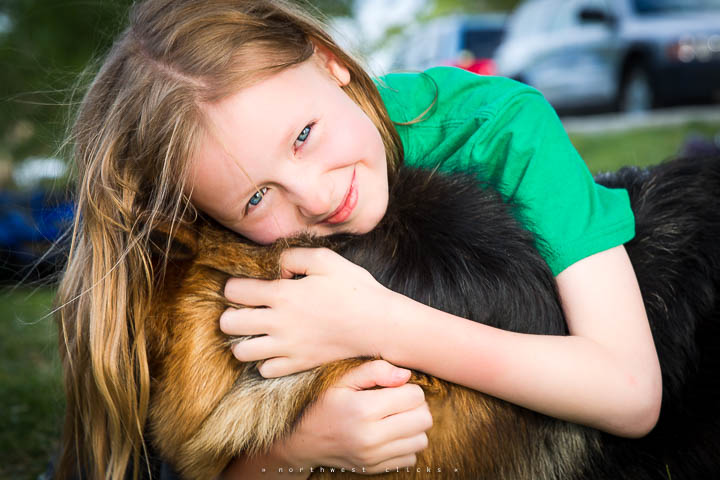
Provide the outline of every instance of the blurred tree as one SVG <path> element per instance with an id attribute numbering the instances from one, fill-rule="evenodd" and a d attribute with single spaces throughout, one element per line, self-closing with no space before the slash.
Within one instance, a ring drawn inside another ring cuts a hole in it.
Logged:
<path id="1" fill-rule="evenodd" d="M 348 17 L 352 15 L 353 7 L 357 0 L 294 0 L 298 3 L 304 6 L 310 6 L 310 11 L 314 10 L 318 10 L 324 15 L 330 17 Z"/>
<path id="2" fill-rule="evenodd" d="M 133 0 L 0 0 L 0 108 L 0 170 L 9 163 L 13 163 L 31 156 L 50 156 L 56 151 L 65 134 L 70 110 L 69 103 L 81 100 L 73 92 L 89 80 L 79 76 L 91 59 L 102 56 L 126 22 L 127 11 Z M 329 16 L 351 16 L 354 0 L 296 0 Z"/>
<path id="3" fill-rule="evenodd" d="M 522 0 L 429 0 L 432 6 L 428 11 L 428 17 L 430 18 L 459 12 L 464 13 L 470 13 L 510 11 L 516 7 Z"/>
<path id="4" fill-rule="evenodd" d="M 105 51 L 120 28 L 131 0 L 115 0 L 111 2 L 98 0 L 0 0 L 0 7 L 0 79 L 0 161 L 15 161 L 31 156 L 48 156 L 55 151 L 63 135 L 67 118 L 67 106 L 78 76 L 90 58 Z"/>

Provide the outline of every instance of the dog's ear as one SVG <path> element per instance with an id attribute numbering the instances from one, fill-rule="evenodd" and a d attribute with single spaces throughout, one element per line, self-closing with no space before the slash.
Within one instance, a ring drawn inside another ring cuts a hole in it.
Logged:
<path id="1" fill-rule="evenodd" d="M 180 221 L 172 223 L 168 222 L 163 222 L 156 226 L 152 231 L 149 239 L 153 257 L 160 259 L 166 257 L 170 260 L 179 260 L 177 261 L 189 260 L 195 257 L 198 251 L 198 230 L 190 223 Z"/>

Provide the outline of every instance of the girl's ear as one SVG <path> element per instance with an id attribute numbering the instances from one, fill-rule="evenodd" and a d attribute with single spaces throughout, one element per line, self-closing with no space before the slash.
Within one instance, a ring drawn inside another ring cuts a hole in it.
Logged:
<path id="1" fill-rule="evenodd" d="M 322 45 L 315 43 L 315 54 L 322 65 L 335 80 L 340 87 L 348 85 L 350 81 L 351 77 L 349 70 L 338 60 L 334 53 Z"/>

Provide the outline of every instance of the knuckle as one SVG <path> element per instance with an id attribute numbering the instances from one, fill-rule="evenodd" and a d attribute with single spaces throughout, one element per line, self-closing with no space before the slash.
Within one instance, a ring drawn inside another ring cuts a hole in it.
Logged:
<path id="1" fill-rule="evenodd" d="M 370 361 L 371 367 L 374 371 L 378 373 L 378 374 L 383 372 L 384 370 L 388 368 L 392 368 L 392 364 L 391 364 L 385 360 L 381 359 L 376 359 L 378 360 L 374 360 Z"/>
<path id="2" fill-rule="evenodd" d="M 412 399 L 418 402 L 418 403 L 422 403 L 425 402 L 425 397 L 424 390 L 419 385 L 415 384 L 409 384 L 409 388 L 411 388 Z"/>
<path id="3" fill-rule="evenodd" d="M 249 356 L 247 350 L 247 346 L 243 344 L 246 342 L 239 342 L 234 344 L 232 348 L 233 354 L 237 360 L 242 361 L 240 362 L 245 362 L 249 361 Z"/>
<path id="4" fill-rule="evenodd" d="M 421 434 L 419 443 L 420 447 L 419 450 L 423 450 L 427 448 L 429 444 L 429 440 L 428 439 L 427 434 L 423 433 L 424 434 Z"/>
<path id="5" fill-rule="evenodd" d="M 371 458 L 373 457 L 367 453 L 362 452 L 364 453 L 360 453 L 356 454 L 356 459 L 355 463 L 360 466 L 371 465 L 376 464 L 375 459 Z"/>
<path id="6" fill-rule="evenodd" d="M 348 401 L 347 407 L 348 413 L 351 417 L 357 420 L 363 420 L 369 417 L 369 408 L 365 403 L 357 401 Z"/>
<path id="7" fill-rule="evenodd" d="M 229 278 L 225 284 L 223 291 L 223 296 L 229 299 L 231 299 L 234 289 L 234 278 Z"/>
<path id="8" fill-rule="evenodd" d="M 425 430 L 429 430 L 434 424 L 434 422 L 432 416 L 428 408 L 425 412 L 424 418 L 426 427 Z"/>
<path id="9" fill-rule="evenodd" d="M 227 333 L 231 329 L 232 321 L 232 316 L 234 309 L 228 308 L 220 315 L 219 322 L 220 328 L 223 332 Z"/>
<path id="10" fill-rule="evenodd" d="M 394 369 L 393 365 L 384 360 L 380 359 L 378 360 L 374 360 L 370 362 L 368 373 L 370 375 L 375 379 L 383 378 L 388 375 L 388 371 L 392 371 Z"/>
<path id="11" fill-rule="evenodd" d="M 262 364 L 258 366 L 258 370 L 261 376 L 265 378 L 273 378 L 275 375 L 276 377 L 275 373 L 270 365 L 266 362 L 262 362 Z"/>
<path id="12" fill-rule="evenodd" d="M 365 457 L 365 460 L 369 462 L 371 459 L 371 454 L 372 450 L 378 445 L 379 441 L 378 435 L 370 431 L 366 431 L 357 437 L 357 444 L 359 455 Z"/>
<path id="13" fill-rule="evenodd" d="M 325 261 L 330 258 L 331 251 L 328 248 L 323 247 L 319 248 L 313 249 L 312 256 L 313 254 L 313 259 L 319 261 Z"/>
<path id="14" fill-rule="evenodd" d="M 374 458 L 370 451 L 366 450 L 362 450 L 356 446 L 354 452 L 351 457 L 349 461 L 357 466 L 372 466 L 378 464 L 378 459 Z"/>

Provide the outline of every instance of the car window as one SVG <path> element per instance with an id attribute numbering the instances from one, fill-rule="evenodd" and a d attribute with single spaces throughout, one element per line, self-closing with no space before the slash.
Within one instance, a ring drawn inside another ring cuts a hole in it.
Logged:
<path id="1" fill-rule="evenodd" d="M 545 33 L 549 31 L 551 27 L 553 16 L 548 14 L 556 9 L 561 2 L 553 0 L 537 0 L 522 4 L 514 13 L 508 25 L 508 36 L 520 36 L 535 35 Z"/>
<path id="2" fill-rule="evenodd" d="M 670 12 L 677 12 L 699 10 L 720 9 L 720 0 L 632 0 L 633 7 L 636 13 L 641 14 L 652 14 Z"/>
<path id="3" fill-rule="evenodd" d="M 493 28 L 489 27 L 483 28 L 476 28 L 468 27 L 462 33 L 461 49 L 468 50 L 477 58 L 489 58 L 493 57 L 494 53 L 501 41 L 503 34 L 503 28 Z"/>

